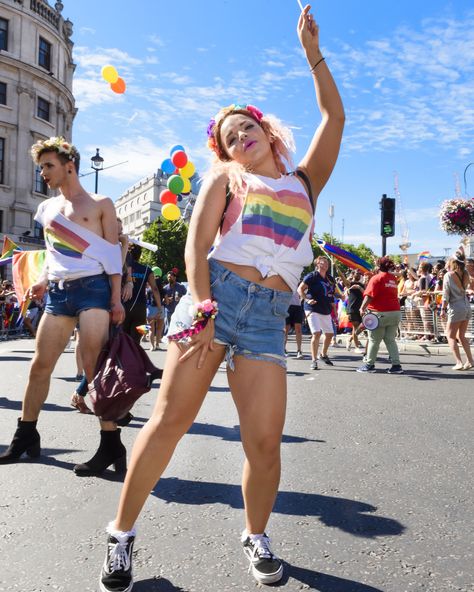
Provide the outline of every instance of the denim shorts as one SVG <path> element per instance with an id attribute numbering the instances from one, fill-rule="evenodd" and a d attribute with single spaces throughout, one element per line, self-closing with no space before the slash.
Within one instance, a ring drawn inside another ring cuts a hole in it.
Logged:
<path id="1" fill-rule="evenodd" d="M 212 298 L 217 301 L 219 311 L 215 320 L 215 342 L 226 346 L 227 353 L 226 359 L 230 369 L 234 370 L 233 355 L 240 355 L 249 359 L 273 362 L 286 369 L 286 359 L 284 353 L 285 321 L 292 293 L 274 290 L 244 279 L 211 258 L 209 262 Z M 189 309 L 193 302 L 189 291 L 179 302 L 171 319 L 168 336 L 190 327 L 192 319 Z"/>
<path id="2" fill-rule="evenodd" d="M 49 281 L 45 311 L 49 314 L 76 317 L 83 311 L 94 308 L 99 309 L 110 310 L 111 289 L 108 274 L 102 274 L 89 276 L 73 280 L 69 280 L 60 282 L 54 281 Z"/>

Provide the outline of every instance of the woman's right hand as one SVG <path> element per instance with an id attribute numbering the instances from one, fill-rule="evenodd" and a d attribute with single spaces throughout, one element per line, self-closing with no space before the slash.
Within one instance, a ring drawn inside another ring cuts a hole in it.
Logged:
<path id="1" fill-rule="evenodd" d="M 297 28 L 298 37 L 309 61 L 311 66 L 313 65 L 313 61 L 317 59 L 320 55 L 319 42 L 319 27 L 314 20 L 314 16 L 310 13 L 311 5 L 306 5 L 303 11 L 300 15 Z"/>
<path id="2" fill-rule="evenodd" d="M 179 361 L 182 362 L 186 361 L 194 355 L 198 354 L 199 356 L 197 367 L 199 370 L 204 365 L 206 357 L 210 349 L 212 352 L 215 348 L 214 341 L 214 319 L 209 319 L 204 329 L 195 335 L 194 335 L 185 343 L 176 342 L 179 348 L 184 353 L 180 356 Z"/>

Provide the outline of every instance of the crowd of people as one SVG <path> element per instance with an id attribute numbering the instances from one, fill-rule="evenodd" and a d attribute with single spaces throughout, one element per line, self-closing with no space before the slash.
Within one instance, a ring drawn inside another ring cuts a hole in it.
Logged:
<path id="1" fill-rule="evenodd" d="M 286 324 L 286 335 L 294 330 L 297 341 L 297 359 L 305 356 L 301 346 L 301 334 L 310 333 L 311 370 L 318 370 L 318 361 L 332 367 L 335 363 L 328 357 L 328 349 L 337 334 L 346 334 L 346 348 L 351 351 L 353 344 L 355 353 L 364 355 L 364 364 L 358 368 L 358 372 L 375 372 L 375 362 L 380 344 L 384 339 L 392 365 L 388 373 L 399 373 L 403 371 L 400 364 L 396 340 L 401 338 L 423 342 L 444 342 L 449 344 L 456 361 L 455 370 L 471 369 L 472 363 L 469 340 L 466 336 L 474 303 L 474 259 L 466 258 L 461 246 L 453 256 L 446 260 L 438 260 L 434 266 L 429 262 L 421 261 L 417 268 L 411 268 L 388 257 L 381 258 L 372 272 L 364 274 L 357 270 L 343 273 L 339 268 L 334 278 L 329 272 L 330 260 L 320 255 L 314 261 L 315 270 L 303 277 L 288 313 Z M 377 315 L 377 327 L 367 330 L 363 323 L 363 316 L 367 311 Z M 459 344 L 464 348 L 466 361 L 462 362 L 459 351 Z M 368 340 L 365 345 L 360 342 L 362 331 Z M 447 313 L 456 306 L 459 311 L 456 315 Z M 323 335 L 322 351 L 319 355 L 320 339 Z"/>

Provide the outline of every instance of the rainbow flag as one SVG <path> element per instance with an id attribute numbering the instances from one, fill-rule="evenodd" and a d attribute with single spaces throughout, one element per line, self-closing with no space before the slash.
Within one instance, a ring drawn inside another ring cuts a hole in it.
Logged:
<path id="1" fill-rule="evenodd" d="M 152 327 L 148 324 L 144 324 L 144 325 L 137 326 L 135 327 L 136 331 L 140 333 L 141 335 L 145 335 L 148 334 L 151 328 Z"/>
<path id="2" fill-rule="evenodd" d="M 431 257 L 431 255 L 430 251 L 423 251 L 419 253 L 418 257 L 418 261 Z"/>
<path id="3" fill-rule="evenodd" d="M 18 245 L 13 242 L 9 237 L 5 235 L 4 237 L 2 251 L 0 257 L 0 265 L 3 265 L 12 261 L 13 251 L 19 249 Z"/>
<path id="4" fill-rule="evenodd" d="M 37 250 L 33 251 L 17 251 L 13 253 L 13 264 L 12 268 L 14 288 L 19 303 L 21 303 L 20 313 L 23 317 L 25 315 L 31 300 L 25 297 L 27 290 L 38 281 L 44 266 L 46 258 L 46 250 Z"/>
<path id="5" fill-rule="evenodd" d="M 356 255 L 350 252 L 345 250 L 338 246 L 330 244 L 321 239 L 317 239 L 317 242 L 320 247 L 330 255 L 346 266 L 360 271 L 363 273 L 371 272 L 373 265 L 362 259 Z"/>

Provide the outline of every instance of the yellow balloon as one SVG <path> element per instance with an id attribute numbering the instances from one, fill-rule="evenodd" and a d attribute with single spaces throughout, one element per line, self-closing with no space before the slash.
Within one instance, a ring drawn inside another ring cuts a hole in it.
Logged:
<path id="1" fill-rule="evenodd" d="M 184 181 L 184 185 L 183 189 L 181 193 L 189 193 L 191 190 L 191 183 L 189 179 L 188 178 L 184 178 L 183 181 Z"/>
<path id="2" fill-rule="evenodd" d="M 180 218 L 181 214 L 180 210 L 178 206 L 174 204 L 169 203 L 164 205 L 163 204 L 161 212 L 164 218 L 170 221 L 178 220 Z"/>
<path id="3" fill-rule="evenodd" d="M 190 161 L 188 161 L 186 165 L 182 168 L 179 169 L 180 173 L 183 178 L 190 178 L 195 172 L 195 168 L 194 164 Z"/>
<path id="4" fill-rule="evenodd" d="M 117 70 L 111 65 L 107 65 L 102 67 L 101 73 L 104 80 L 112 84 L 116 83 L 119 77 Z"/>

